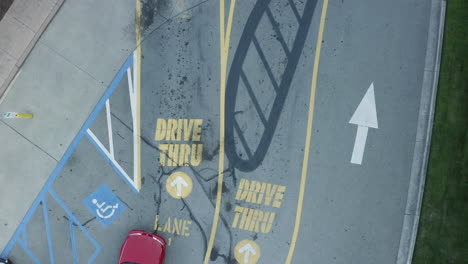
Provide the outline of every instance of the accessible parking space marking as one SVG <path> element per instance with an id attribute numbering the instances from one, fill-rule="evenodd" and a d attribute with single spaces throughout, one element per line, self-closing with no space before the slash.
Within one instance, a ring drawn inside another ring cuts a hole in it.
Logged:
<path id="1" fill-rule="evenodd" d="M 66 204 L 52 188 L 57 178 L 60 174 L 84 136 L 87 136 L 94 145 L 109 162 L 115 170 L 134 192 L 139 193 L 137 188 L 138 174 L 132 180 L 121 173 L 123 170 L 115 159 L 110 159 L 113 155 L 113 147 L 110 153 L 92 132 L 90 128 L 101 110 L 106 106 L 106 116 L 110 115 L 110 110 L 109 99 L 122 79 L 127 70 L 131 68 L 134 63 L 135 56 L 132 54 L 124 63 L 115 77 L 74 139 L 52 173 L 20 224 L 9 242 L 1 254 L 1 257 L 8 257 L 15 246 L 18 245 L 34 263 L 40 263 L 38 258 L 28 246 L 28 241 L 27 228 L 33 216 L 37 214 L 39 207 L 41 207 L 47 240 L 47 244 L 49 259 L 50 263 L 55 263 L 54 243 L 51 233 L 51 227 L 48 206 L 48 201 L 55 201 L 66 214 L 68 221 L 71 244 L 71 248 L 73 263 L 78 263 L 78 258 L 75 229 L 78 228 L 92 244 L 96 248 L 86 263 L 93 263 L 101 251 L 101 247 Z M 104 212 L 106 209 L 115 210 L 112 216 L 106 218 L 105 214 L 102 219 L 108 219 L 109 223 L 102 223 L 107 225 L 126 207 L 120 203 L 117 207 L 107 208 L 103 208 Z M 97 197 L 94 204 L 91 198 L 91 203 L 98 207 L 104 205 Z M 109 121 L 107 128 L 112 131 L 112 127 Z M 112 144 L 111 136 L 109 137 L 111 146 Z M 109 135 L 113 132 L 109 130 Z"/>
<path id="2" fill-rule="evenodd" d="M 134 128 L 132 132 L 133 138 L 133 177 L 128 176 L 130 173 L 124 170 L 120 164 L 116 161 L 114 153 L 114 144 L 111 117 L 111 107 L 109 102 L 109 98 L 105 101 L 107 129 L 109 144 L 109 149 L 107 149 L 99 139 L 92 131 L 89 127 L 86 130 L 86 136 L 90 141 L 110 163 L 118 173 L 131 187 L 137 194 L 141 189 L 140 156 L 140 151 L 138 145 L 141 139 L 139 137 L 140 132 L 138 128 L 139 120 L 138 114 L 139 104 L 138 100 L 139 96 L 139 89 L 134 89 L 134 87 L 138 87 L 138 58 L 136 50 L 129 59 L 131 58 L 132 62 L 126 69 L 122 68 L 117 78 L 113 81 L 115 88 L 121 81 L 126 72 L 128 87 L 132 118 L 132 124 Z M 133 77 L 130 73 L 133 68 Z"/>
<path id="3" fill-rule="evenodd" d="M 117 197 L 107 185 L 103 184 L 94 192 L 89 196 L 83 200 L 83 203 L 88 209 L 98 220 L 105 228 L 114 221 L 126 208 L 125 206 Z"/>

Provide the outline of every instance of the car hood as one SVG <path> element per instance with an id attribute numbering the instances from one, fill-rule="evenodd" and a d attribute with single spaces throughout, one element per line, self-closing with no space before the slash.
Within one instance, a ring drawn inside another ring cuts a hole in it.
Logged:
<path id="1" fill-rule="evenodd" d="M 129 235 L 122 246 L 120 258 L 119 263 L 127 262 L 141 264 L 158 264 L 163 263 L 164 255 L 164 247 L 156 240 L 152 237 L 147 235 Z"/>

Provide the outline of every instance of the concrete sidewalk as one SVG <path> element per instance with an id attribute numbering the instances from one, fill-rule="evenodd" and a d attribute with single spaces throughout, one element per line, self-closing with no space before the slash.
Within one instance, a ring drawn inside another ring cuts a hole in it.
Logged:
<path id="1" fill-rule="evenodd" d="M 8 10 L 3 19 L 0 20 L 0 102 L 10 83 L 14 78 L 30 52 L 52 19 L 65 0 L 15 0 Z"/>
<path id="2" fill-rule="evenodd" d="M 32 112 L 35 118 L 29 120 L 15 119 L 0 119 L 0 185 L 2 189 L 0 193 L 0 252 L 2 251 L 26 213 L 31 204 L 88 115 L 123 62 L 135 48 L 135 1 L 117 0 L 66 0 L 53 20 L 39 39 L 10 85 L 9 91 L 0 104 L 0 113 L 9 111 L 18 112 Z M 37 1 L 52 4 L 54 0 Z M 7 63 L 1 60 L 2 67 Z"/>

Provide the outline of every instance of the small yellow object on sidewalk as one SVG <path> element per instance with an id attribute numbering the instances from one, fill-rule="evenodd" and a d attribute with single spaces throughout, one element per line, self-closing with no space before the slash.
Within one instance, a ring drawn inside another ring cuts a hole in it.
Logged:
<path id="1" fill-rule="evenodd" d="M 28 119 L 33 118 L 33 114 L 23 113 L 17 113 L 16 116 L 16 118 L 24 118 Z"/>
<path id="2" fill-rule="evenodd" d="M 4 118 L 8 118 L 9 119 L 14 118 L 18 118 L 29 119 L 33 118 L 33 114 L 27 113 L 21 113 L 11 112 L 7 112 L 4 114 Z"/>

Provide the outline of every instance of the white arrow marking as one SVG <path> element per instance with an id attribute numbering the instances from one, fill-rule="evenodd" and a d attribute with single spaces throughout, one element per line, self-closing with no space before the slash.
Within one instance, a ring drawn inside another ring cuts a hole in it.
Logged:
<path id="1" fill-rule="evenodd" d="M 257 253 L 250 243 L 246 244 L 246 245 L 239 249 L 239 253 L 244 254 L 244 263 L 248 264 L 249 262 L 250 253 L 251 254 L 256 255 Z"/>
<path id="2" fill-rule="evenodd" d="M 184 187 L 188 187 L 188 183 L 180 176 L 179 176 L 173 181 L 172 181 L 171 185 L 172 187 L 177 186 L 177 196 L 180 197 L 182 196 L 182 186 Z"/>
<path id="3" fill-rule="evenodd" d="M 351 119 L 348 123 L 358 125 L 358 127 L 351 160 L 351 163 L 361 165 L 365 148 L 367 137 L 369 127 L 378 129 L 378 124 L 376 106 L 375 101 L 374 86 L 372 82 L 363 98 L 358 106 Z"/>

